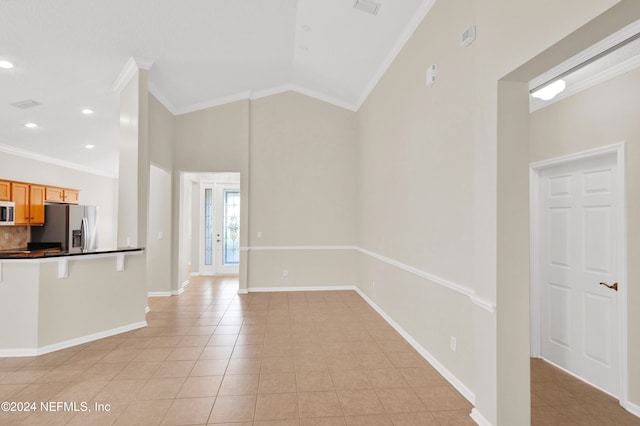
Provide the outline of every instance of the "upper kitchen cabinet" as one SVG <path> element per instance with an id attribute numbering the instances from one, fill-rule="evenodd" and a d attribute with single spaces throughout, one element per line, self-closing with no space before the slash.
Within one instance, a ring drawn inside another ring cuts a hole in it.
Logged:
<path id="1" fill-rule="evenodd" d="M 79 192 L 78 190 L 60 188 L 56 187 L 46 187 L 45 192 L 45 201 L 52 203 L 61 203 L 78 204 Z"/>
<path id="2" fill-rule="evenodd" d="M 10 201 L 11 199 L 11 182 L 7 181 L 0 181 L 0 201 Z"/>
<path id="3" fill-rule="evenodd" d="M 29 206 L 30 210 L 30 225 L 43 225 L 45 220 L 44 206 L 45 200 L 45 187 L 37 185 L 29 185 L 30 191 L 30 202 Z"/>
<path id="4" fill-rule="evenodd" d="M 11 188 L 12 200 L 15 204 L 15 225 L 40 225 L 44 224 L 44 213 L 45 187 L 38 185 L 30 185 L 25 183 L 11 182 Z"/>

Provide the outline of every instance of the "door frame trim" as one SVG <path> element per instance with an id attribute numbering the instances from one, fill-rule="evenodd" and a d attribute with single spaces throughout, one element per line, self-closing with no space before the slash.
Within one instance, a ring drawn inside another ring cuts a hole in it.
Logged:
<path id="1" fill-rule="evenodd" d="M 626 214 L 627 208 L 626 201 L 627 197 L 626 180 L 626 142 L 618 143 L 537 162 L 530 164 L 530 269 L 530 350 L 531 356 L 537 358 L 541 356 L 540 327 L 541 320 L 540 291 L 539 281 L 540 275 L 540 252 L 541 248 L 539 212 L 540 202 L 539 191 L 542 171 L 548 168 L 572 162 L 614 154 L 616 158 L 616 165 L 619 188 L 617 200 L 619 206 L 618 219 L 620 238 L 618 244 L 620 277 L 618 281 L 625 284 L 620 287 L 618 294 L 618 321 L 620 328 L 619 351 L 620 372 L 618 397 L 621 405 L 626 408 L 629 404 L 628 397 L 628 356 L 627 352 L 628 338 L 627 293 L 627 229 Z"/>

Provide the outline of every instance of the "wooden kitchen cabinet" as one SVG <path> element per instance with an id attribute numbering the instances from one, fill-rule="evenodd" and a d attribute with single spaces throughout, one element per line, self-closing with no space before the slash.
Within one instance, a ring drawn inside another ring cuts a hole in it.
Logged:
<path id="1" fill-rule="evenodd" d="M 73 204 L 78 204 L 79 202 L 79 191 L 77 190 L 69 189 L 65 189 L 64 192 L 64 198 L 66 203 Z"/>
<path id="2" fill-rule="evenodd" d="M 79 191 L 77 190 L 60 188 L 56 187 L 45 187 L 45 201 L 53 203 L 63 203 L 78 204 L 79 195 Z"/>
<path id="3" fill-rule="evenodd" d="M 11 199 L 11 182 L 7 181 L 0 181 L 0 201 L 10 201 Z"/>
<path id="4" fill-rule="evenodd" d="M 45 187 L 38 185 L 30 185 L 25 183 L 13 182 L 11 184 L 12 201 L 15 203 L 15 225 L 40 225 L 44 224 L 44 211 Z"/>
<path id="5" fill-rule="evenodd" d="M 56 202 L 63 203 L 64 201 L 64 189 L 55 187 L 46 187 L 45 192 L 45 201 L 50 202 Z"/>
<path id="6" fill-rule="evenodd" d="M 45 200 L 45 187 L 38 185 L 29 185 L 30 191 L 30 199 L 29 203 L 30 213 L 30 225 L 43 225 L 45 220 L 44 206 Z"/>

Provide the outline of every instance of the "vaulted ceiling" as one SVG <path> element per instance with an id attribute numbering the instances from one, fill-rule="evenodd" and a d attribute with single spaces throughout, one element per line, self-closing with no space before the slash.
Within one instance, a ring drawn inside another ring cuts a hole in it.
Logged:
<path id="1" fill-rule="evenodd" d="M 113 89 L 114 83 L 130 57 L 143 58 L 153 63 L 149 73 L 150 91 L 176 115 L 235 100 L 261 96 L 286 90 L 294 90 L 352 110 L 358 109 L 402 46 L 436 0 L 374 0 L 381 6 L 375 16 L 355 9 L 353 0 L 0 0 L 0 60 L 10 60 L 15 68 L 0 71 L 0 151 L 52 158 L 112 176 L 116 176 L 119 123 L 119 95 Z M 32 99 L 41 105 L 23 109 L 10 104 Z M 90 116 L 80 113 L 85 107 L 94 110 Z M 23 127 L 28 122 L 37 123 L 36 129 Z"/>

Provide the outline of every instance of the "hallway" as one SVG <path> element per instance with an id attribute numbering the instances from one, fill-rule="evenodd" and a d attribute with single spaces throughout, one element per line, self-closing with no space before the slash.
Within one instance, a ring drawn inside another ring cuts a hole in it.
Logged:
<path id="1" fill-rule="evenodd" d="M 149 327 L 34 358 L 0 358 L 0 396 L 3 401 L 37 402 L 38 410 L 31 412 L 0 412 L 0 424 L 130 425 L 135 424 L 200 425 L 210 424 L 263 425 L 475 425 L 469 415 L 472 406 L 450 385 L 365 302 L 354 292 L 255 293 L 238 296 L 236 278 L 195 277 L 181 296 L 150 299 Z M 625 425 L 640 424 L 640 420 L 625 412 L 608 397 L 603 398 L 590 391 L 578 390 L 580 384 L 541 361 L 533 360 L 532 365 L 534 425 L 572 424 Z M 77 409 L 42 412 L 39 403 L 48 401 L 76 402 Z M 81 412 L 84 401 L 92 412 Z"/>

